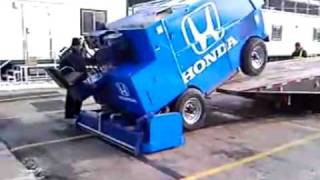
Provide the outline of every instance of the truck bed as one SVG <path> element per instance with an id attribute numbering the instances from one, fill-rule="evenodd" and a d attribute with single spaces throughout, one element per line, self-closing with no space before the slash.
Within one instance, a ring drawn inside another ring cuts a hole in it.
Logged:
<path id="1" fill-rule="evenodd" d="M 260 88 L 272 86 L 276 84 L 285 84 L 293 81 L 297 81 L 308 78 L 312 78 L 320 76 L 320 57 L 316 57 L 314 58 L 310 58 L 289 60 L 285 61 L 271 62 L 267 64 L 266 68 L 259 76 L 253 77 L 248 76 L 241 73 L 238 73 L 228 81 L 217 89 L 224 92 L 228 91 L 231 92 L 248 91 Z"/>

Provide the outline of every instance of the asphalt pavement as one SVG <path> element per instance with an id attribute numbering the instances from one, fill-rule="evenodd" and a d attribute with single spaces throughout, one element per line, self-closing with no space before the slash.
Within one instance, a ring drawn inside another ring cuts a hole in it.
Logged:
<path id="1" fill-rule="evenodd" d="M 0 138 L 28 172 L 32 172 L 39 179 L 71 180 L 76 179 L 113 179 L 129 180 L 154 179 L 201 179 L 236 180 L 240 179 L 249 180 L 273 180 L 292 179 L 296 180 L 315 179 L 320 179 L 320 155 L 318 151 L 320 144 L 320 125 L 319 121 L 320 115 L 305 111 L 285 112 L 276 110 L 266 103 L 227 95 L 214 95 L 207 101 L 209 126 L 197 131 L 186 133 L 186 143 L 183 147 L 154 154 L 136 157 L 100 139 L 80 131 L 74 127 L 73 122 L 63 118 L 64 96 L 41 99 L 41 98 L 17 101 L 0 102 Z M 98 107 L 92 104 L 92 99 L 85 103 L 85 109 L 94 109 Z"/>

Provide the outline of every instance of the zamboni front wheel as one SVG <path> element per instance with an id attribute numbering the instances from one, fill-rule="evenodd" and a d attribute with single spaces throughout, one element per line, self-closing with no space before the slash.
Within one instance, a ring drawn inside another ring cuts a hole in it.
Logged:
<path id="1" fill-rule="evenodd" d="M 182 114 L 184 122 L 184 128 L 189 131 L 194 130 L 201 128 L 205 125 L 206 117 L 206 110 L 205 105 L 204 98 L 200 91 L 196 89 L 188 89 L 187 91 L 178 98 L 174 105 L 173 110 Z"/>
<path id="2" fill-rule="evenodd" d="M 266 46 L 263 40 L 258 38 L 251 38 L 246 44 L 242 52 L 241 69 L 246 75 L 252 76 L 256 76 L 260 74 L 262 72 L 266 65 L 267 61 L 267 51 Z"/>

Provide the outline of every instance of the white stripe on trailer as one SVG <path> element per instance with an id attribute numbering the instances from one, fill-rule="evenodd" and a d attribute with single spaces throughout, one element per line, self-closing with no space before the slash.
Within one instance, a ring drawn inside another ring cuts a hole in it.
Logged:
<path id="1" fill-rule="evenodd" d="M 266 89 L 271 89 L 275 86 L 273 85 L 268 85 L 267 84 Z"/>
<path id="2" fill-rule="evenodd" d="M 280 86 L 280 92 L 283 92 L 284 89 L 283 86 Z"/>
<path id="3" fill-rule="evenodd" d="M 270 88 L 270 85 L 278 85 L 278 87 L 282 83 L 288 82 L 289 84 L 294 81 L 299 79 L 302 80 L 310 78 L 315 78 L 320 77 L 320 73 L 319 69 L 320 65 L 320 57 L 315 57 L 313 58 L 306 58 L 298 61 L 296 60 L 279 61 L 273 62 L 269 62 L 266 67 L 266 68 L 259 76 L 249 77 L 239 73 L 238 75 L 223 84 L 223 85 L 218 88 L 222 90 L 233 91 L 246 91 L 254 89 L 265 88 Z"/>
<path id="4" fill-rule="evenodd" d="M 315 88 L 319 88 L 320 86 L 320 81 L 318 80 L 317 80 L 314 85 L 315 85 Z"/>

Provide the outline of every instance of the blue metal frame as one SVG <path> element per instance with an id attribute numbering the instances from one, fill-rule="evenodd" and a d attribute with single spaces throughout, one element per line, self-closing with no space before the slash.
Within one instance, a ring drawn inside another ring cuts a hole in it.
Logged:
<path id="1" fill-rule="evenodd" d="M 107 115 L 100 112 L 89 112 L 83 111 L 77 120 L 76 124 L 80 128 L 84 130 L 98 135 L 104 139 L 125 149 L 135 154 L 135 155 L 155 152 L 180 146 L 184 141 L 182 123 L 182 119 L 180 113 L 169 113 L 165 114 L 144 116 L 138 119 L 135 119 L 135 124 L 128 124 L 128 119 L 122 119 L 121 117 L 117 117 L 112 114 Z"/>

